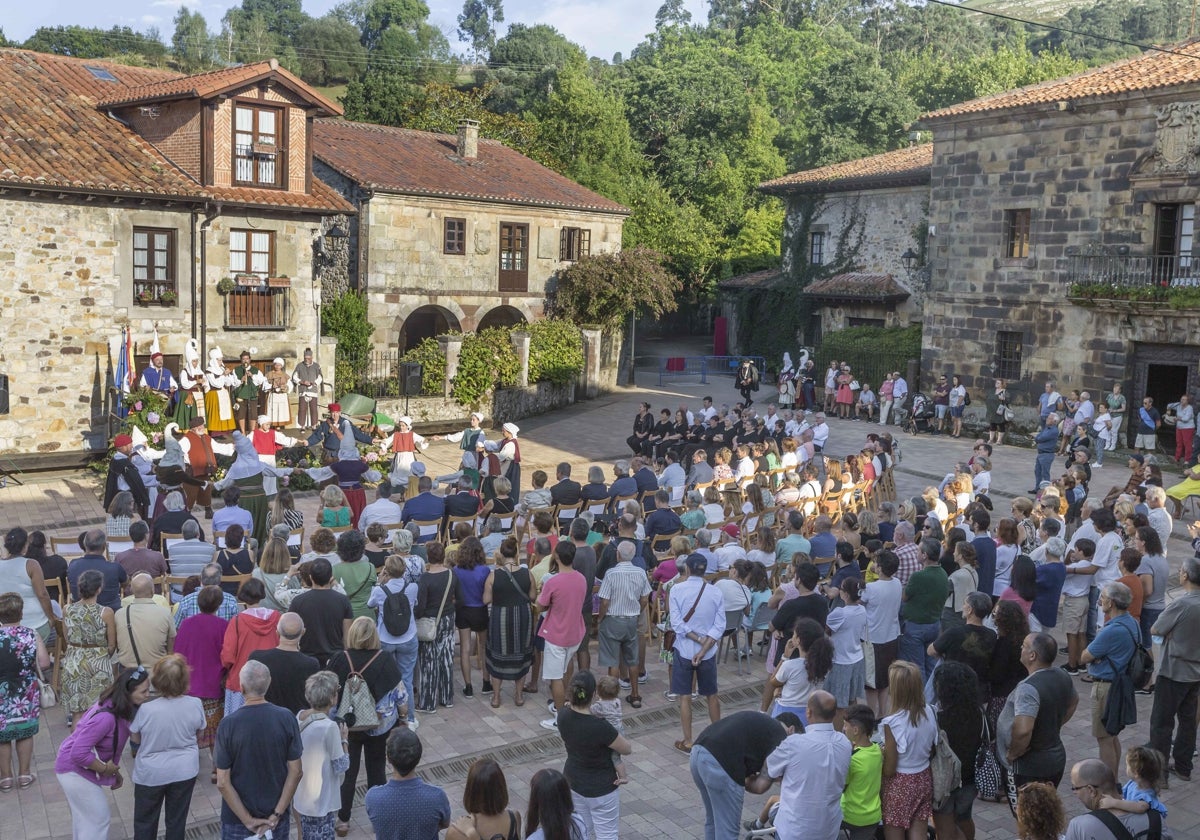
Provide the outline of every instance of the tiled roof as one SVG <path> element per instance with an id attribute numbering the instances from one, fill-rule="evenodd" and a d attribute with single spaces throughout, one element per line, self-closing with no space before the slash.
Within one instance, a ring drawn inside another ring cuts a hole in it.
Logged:
<path id="1" fill-rule="evenodd" d="M 784 277 L 779 268 L 772 268 L 735 276 L 719 282 L 718 287 L 722 289 L 749 289 L 768 288 L 774 285 Z"/>
<path id="2" fill-rule="evenodd" d="M 103 108 L 177 99 L 196 98 L 207 99 L 229 90 L 241 87 L 271 76 L 278 77 L 299 93 L 320 107 L 321 115 L 339 115 L 343 112 L 340 107 L 310 87 L 297 77 L 280 67 L 276 59 L 215 70 L 198 74 L 169 78 L 131 87 L 110 96 L 99 103 Z"/>
<path id="3" fill-rule="evenodd" d="M 629 209 L 547 168 L 499 142 L 480 138 L 477 158 L 469 161 L 458 157 L 456 136 L 338 120 L 316 120 L 314 124 L 314 154 L 336 171 L 364 187 L 385 192 L 490 201 L 628 215 Z"/>
<path id="4" fill-rule="evenodd" d="M 804 295 L 815 298 L 859 300 L 903 300 L 910 296 L 910 291 L 888 274 L 844 273 L 814 281 L 802 290 Z"/>
<path id="5" fill-rule="evenodd" d="M 204 187 L 205 194 L 217 200 L 264 208 L 296 208 L 310 210 L 319 210 L 337 213 L 356 213 L 356 208 L 337 191 L 315 176 L 312 177 L 312 193 L 297 193 L 274 189 L 262 189 L 247 187 Z"/>
<path id="6" fill-rule="evenodd" d="M 1026 106 L 1118 96 L 1135 91 L 1144 91 L 1200 83 L 1200 37 L 1171 47 L 1172 52 L 1150 50 L 1140 55 L 1064 78 L 972 100 L 928 113 L 921 118 L 922 123 L 955 116 L 996 111 Z"/>
<path id="7" fill-rule="evenodd" d="M 917 185 L 929 182 L 933 157 L 933 143 L 925 143 L 867 157 L 794 173 L 760 184 L 758 190 L 774 194 L 823 193 L 875 187 Z"/>

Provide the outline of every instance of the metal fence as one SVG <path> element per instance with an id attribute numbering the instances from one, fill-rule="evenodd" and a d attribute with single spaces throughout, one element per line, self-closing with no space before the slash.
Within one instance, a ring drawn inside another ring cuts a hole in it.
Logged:
<path id="1" fill-rule="evenodd" d="M 748 359 L 754 363 L 762 377 L 766 377 L 765 360 L 762 356 L 704 356 L 700 357 L 668 357 L 659 359 L 659 385 L 662 386 L 667 380 L 685 377 L 699 377 L 700 384 L 708 384 L 708 376 L 734 376 L 740 364 L 744 359 Z"/>
<path id="2" fill-rule="evenodd" d="M 1073 255 L 1068 258 L 1068 282 L 1121 287 L 1145 287 L 1150 286 L 1169 287 L 1192 286 L 1200 285 L 1200 261 L 1190 255 L 1161 255 L 1153 256 L 1131 255 Z"/>
<path id="3" fill-rule="evenodd" d="M 868 341 L 847 342 L 843 340 L 831 345 L 825 344 L 817 348 L 813 356 L 816 387 L 823 388 L 830 361 L 836 360 L 850 365 L 854 377 L 863 385 L 870 384 L 875 391 L 888 373 L 899 371 L 909 377 L 908 364 L 912 355 L 903 351 L 883 351 L 876 342 Z M 910 380 L 910 389 L 915 390 L 915 381 Z"/>
<path id="4" fill-rule="evenodd" d="M 338 383 L 339 391 L 356 393 L 375 398 L 400 397 L 399 367 L 400 353 L 396 350 L 382 350 L 369 353 L 365 364 L 355 371 L 350 371 L 350 381 L 343 386 L 342 382 Z"/>

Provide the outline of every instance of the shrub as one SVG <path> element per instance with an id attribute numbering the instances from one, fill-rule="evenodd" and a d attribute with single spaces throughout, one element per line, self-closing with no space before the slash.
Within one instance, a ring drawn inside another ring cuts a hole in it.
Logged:
<path id="1" fill-rule="evenodd" d="M 355 293 L 348 293 L 342 295 L 321 310 L 321 322 L 322 334 L 335 337 L 337 341 L 335 368 L 335 383 L 342 393 L 348 392 L 357 382 L 357 371 L 365 370 L 371 346 L 371 336 L 374 330 L 367 317 L 367 307 L 365 298 Z"/>
<path id="2" fill-rule="evenodd" d="M 400 358 L 400 362 L 416 362 L 422 364 L 422 388 L 421 393 L 425 395 L 441 395 L 446 366 L 446 360 L 441 350 L 439 342 L 434 338 L 426 338 Z"/>
<path id="3" fill-rule="evenodd" d="M 814 356 L 818 378 L 822 376 L 832 358 L 849 363 L 856 377 L 877 387 L 883 375 L 894 370 L 904 371 L 908 359 L 921 359 L 921 325 L 914 325 L 904 328 L 856 327 L 843 329 L 825 335 Z"/>
<path id="4" fill-rule="evenodd" d="M 483 404 L 484 399 L 498 387 L 512 387 L 518 382 L 520 371 L 520 363 L 511 345 L 509 328 L 493 327 L 464 337 L 458 369 L 453 381 L 452 396 L 456 401 L 465 406 L 477 409 Z"/>
<path id="5" fill-rule="evenodd" d="M 575 380 L 583 368 L 584 358 L 581 333 L 578 327 L 568 321 L 551 319 L 545 319 L 519 328 L 530 333 L 529 378 L 531 383 L 545 381 L 558 385 L 567 384 Z"/>

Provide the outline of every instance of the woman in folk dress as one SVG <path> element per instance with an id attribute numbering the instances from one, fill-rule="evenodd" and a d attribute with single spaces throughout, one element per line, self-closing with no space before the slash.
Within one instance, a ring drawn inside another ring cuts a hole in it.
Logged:
<path id="1" fill-rule="evenodd" d="M 225 367 L 222 350 L 215 346 L 209 353 L 209 363 L 205 371 L 208 389 L 204 397 L 205 407 L 204 414 L 209 432 L 224 432 L 233 430 L 236 426 L 229 389 L 237 384 L 237 380 Z"/>

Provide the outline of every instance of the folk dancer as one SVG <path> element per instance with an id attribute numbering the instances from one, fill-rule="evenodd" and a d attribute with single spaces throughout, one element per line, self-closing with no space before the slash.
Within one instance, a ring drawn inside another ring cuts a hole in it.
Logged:
<path id="1" fill-rule="evenodd" d="M 151 448 L 140 433 L 136 436 L 144 439 L 135 441 L 130 459 L 140 476 L 147 492 L 147 509 L 152 515 L 156 508 L 159 492 L 159 488 L 155 468 L 155 463 L 164 453 Z"/>
<path id="2" fill-rule="evenodd" d="M 796 381 L 797 375 L 789 352 L 785 351 L 781 370 L 778 379 L 778 402 L 780 408 L 786 410 L 792 407 L 796 398 Z"/>
<path id="3" fill-rule="evenodd" d="M 412 431 L 412 417 L 402 416 L 397 421 L 396 428 L 390 440 L 385 439 L 381 446 L 381 452 L 393 454 L 389 475 L 389 479 L 394 487 L 409 487 L 411 467 L 416 460 L 417 449 L 423 451 L 428 448 L 428 441 L 422 436 Z M 416 492 L 406 492 L 406 498 L 413 498 Z"/>
<path id="4" fill-rule="evenodd" d="M 131 493 L 143 519 L 147 518 L 149 507 L 149 498 L 141 476 L 130 457 L 133 449 L 133 438 L 128 434 L 117 434 L 113 441 L 114 453 L 110 462 L 106 479 L 103 506 L 107 511 L 118 492 L 127 491 Z"/>
<path id="5" fill-rule="evenodd" d="M 366 504 L 365 492 L 362 484 L 363 480 L 377 482 L 381 480 L 381 473 L 364 462 L 356 446 L 353 426 L 348 418 L 343 418 L 337 460 L 325 466 L 307 469 L 307 474 L 319 483 L 336 479 L 339 488 L 344 494 L 351 511 L 351 526 L 357 528 L 360 515 Z"/>
<path id="6" fill-rule="evenodd" d="M 142 374 L 139 383 L 140 387 L 148 388 L 160 394 L 167 400 L 167 412 L 172 410 L 176 392 L 180 389 L 172 371 L 164 367 L 164 358 L 162 353 L 157 351 L 151 354 L 151 363 Z"/>
<path id="7" fill-rule="evenodd" d="M 483 471 L 486 465 L 486 449 L 487 441 L 482 430 L 474 437 L 473 449 L 463 451 L 460 461 L 459 470 L 452 473 L 436 477 L 435 481 L 442 486 L 452 487 L 458 483 L 460 479 L 465 478 L 470 479 L 472 490 L 478 493 L 481 487 Z"/>
<path id="8" fill-rule="evenodd" d="M 485 416 L 479 412 L 471 412 L 469 420 L 469 427 L 459 432 L 445 435 L 442 439 L 451 442 L 458 443 L 463 452 L 474 452 L 476 439 L 484 434 L 481 424 Z"/>
<path id="9" fill-rule="evenodd" d="M 240 355 L 240 364 L 234 369 L 233 376 L 234 383 L 232 387 L 233 410 L 238 430 L 244 434 L 254 431 L 259 410 L 258 401 L 260 388 L 266 383 L 265 374 L 252 364 L 250 351 L 243 350 Z"/>
<path id="10" fill-rule="evenodd" d="M 179 380 L 181 391 L 177 396 L 174 414 L 175 423 L 178 429 L 190 429 L 192 418 L 198 416 L 202 419 L 205 415 L 204 394 L 208 387 L 207 379 L 201 359 L 198 342 L 193 338 L 186 343 L 184 351 L 184 363 L 180 371 Z"/>
<path id="11" fill-rule="evenodd" d="M 219 347 L 214 347 L 209 352 L 209 363 L 205 371 L 207 383 L 207 390 L 204 397 L 205 407 L 203 414 L 210 432 L 225 432 L 236 428 L 229 389 L 237 384 L 237 380 L 225 367 L 223 353 Z"/>
<path id="12" fill-rule="evenodd" d="M 277 478 L 289 475 L 293 472 L 292 468 L 282 468 L 270 466 L 261 462 L 250 438 L 235 430 L 233 437 L 236 459 L 222 479 L 214 483 L 215 490 L 222 491 L 231 485 L 236 485 L 241 491 L 239 505 L 251 514 L 253 525 L 251 536 L 262 546 L 266 544 L 268 503 L 264 489 L 264 479 L 268 476 Z"/>
<path id="13" fill-rule="evenodd" d="M 264 389 L 267 393 L 267 405 L 265 414 L 269 417 L 272 425 L 282 428 L 287 426 L 290 422 L 291 418 L 288 394 L 290 387 L 290 379 L 284 369 L 284 360 L 278 356 L 272 363 L 272 369 L 266 373 Z M 263 422 L 259 417 L 259 423 Z"/>
<path id="14" fill-rule="evenodd" d="M 191 427 L 179 442 L 186 459 L 188 472 L 193 481 L 184 483 L 183 487 L 188 511 L 198 503 L 205 509 L 205 519 L 212 519 L 212 481 L 217 469 L 216 454 L 231 455 L 235 452 L 231 444 L 216 442 L 208 433 L 204 419 L 197 417 L 192 420 Z"/>
<path id="15" fill-rule="evenodd" d="M 323 380 L 320 365 L 314 362 L 312 349 L 306 348 L 303 355 L 303 361 L 295 367 L 291 379 L 299 395 L 297 425 L 301 430 L 308 431 L 316 427 L 319 421 L 319 411 L 318 400 Z"/>
<path id="16" fill-rule="evenodd" d="M 271 467 L 276 467 L 276 455 L 283 448 L 302 445 L 303 441 L 286 436 L 281 432 L 272 428 L 274 420 L 268 415 L 260 415 L 257 419 L 257 427 L 250 436 L 252 443 L 262 462 Z M 268 473 L 264 473 L 263 484 L 265 494 L 269 502 L 273 501 L 278 491 L 278 485 L 274 476 Z"/>
<path id="17" fill-rule="evenodd" d="M 158 498 L 154 506 L 152 518 L 156 518 L 165 511 L 164 503 L 166 496 L 173 491 L 182 491 L 187 498 L 188 491 L 185 487 L 190 487 L 193 493 L 198 492 L 204 485 L 204 480 L 193 478 L 187 469 L 184 451 L 180 443 L 173 434 L 179 428 L 172 422 L 164 430 L 164 453 L 155 466 L 155 476 L 158 486 Z M 202 419 L 199 426 L 203 427 Z"/>
<path id="18" fill-rule="evenodd" d="M 321 446 L 322 464 L 334 463 L 338 458 L 338 453 L 341 443 L 343 433 L 340 427 L 341 417 L 341 406 L 337 403 L 328 404 L 329 416 L 318 424 L 311 435 L 307 439 L 307 446 L 312 447 Z M 352 437 L 356 442 L 369 445 L 374 442 L 369 435 L 351 424 Z"/>
<path id="19" fill-rule="evenodd" d="M 508 422 L 502 425 L 503 440 L 497 453 L 501 474 L 508 479 L 511 485 L 510 495 L 514 502 L 519 501 L 520 488 L 521 462 L 519 446 L 517 438 L 520 429 L 514 423 Z"/>

